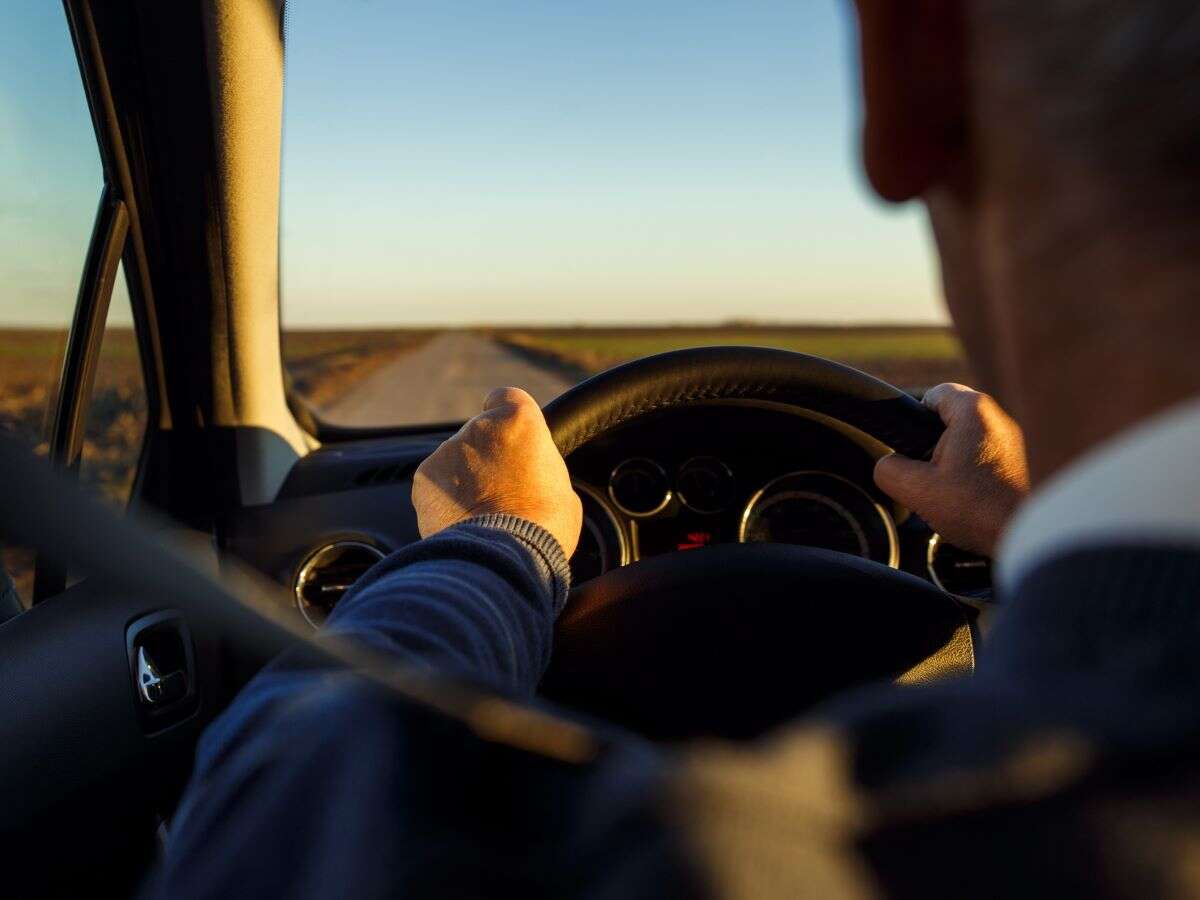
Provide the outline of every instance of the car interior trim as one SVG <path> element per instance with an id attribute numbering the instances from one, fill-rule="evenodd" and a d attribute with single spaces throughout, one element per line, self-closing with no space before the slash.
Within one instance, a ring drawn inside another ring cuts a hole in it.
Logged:
<path id="1" fill-rule="evenodd" d="M 104 183 L 82 274 L 73 319 L 68 336 L 50 431 L 48 456 L 50 464 L 73 478 L 77 476 L 82 454 L 84 433 L 111 297 L 128 232 L 129 220 L 126 207 L 109 183 Z M 67 571 L 40 555 L 36 561 L 32 603 L 37 604 L 63 591 L 67 583 Z"/>
<path id="2" fill-rule="evenodd" d="M 587 495 L 597 503 L 608 519 L 618 538 L 618 560 L 615 566 L 626 566 L 632 561 L 631 543 L 627 535 L 620 518 L 613 509 L 608 500 L 601 493 L 582 481 L 573 479 L 572 484 L 575 489 Z"/>

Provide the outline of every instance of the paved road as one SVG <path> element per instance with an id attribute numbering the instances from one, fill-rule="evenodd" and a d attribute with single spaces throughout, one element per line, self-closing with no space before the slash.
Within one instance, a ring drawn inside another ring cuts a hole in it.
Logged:
<path id="1" fill-rule="evenodd" d="M 380 369 L 341 398 L 321 411 L 322 417 L 334 424 L 353 426 L 463 421 L 478 412 L 487 393 L 496 386 L 514 385 L 524 388 L 543 404 L 571 386 L 570 381 L 536 365 L 497 343 L 481 336 L 460 332 L 445 332 Z"/>

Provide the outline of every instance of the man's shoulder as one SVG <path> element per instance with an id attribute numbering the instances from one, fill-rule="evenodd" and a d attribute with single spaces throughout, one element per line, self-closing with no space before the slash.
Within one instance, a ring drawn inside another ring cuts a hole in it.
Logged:
<path id="1" fill-rule="evenodd" d="M 1089 551 L 1111 546 L 1175 548 L 1185 555 L 1189 549 L 1200 553 L 1200 480 L 1195 477 L 1195 460 L 1200 453 L 1200 397 L 1145 420 L 1090 450 L 1036 489 L 1007 527 L 998 555 L 998 579 L 1002 590 L 1014 595 L 1038 568 L 1078 550 Z"/>
<path id="2" fill-rule="evenodd" d="M 1200 730 L 1182 710 L 1195 684 L 1144 688 L 1131 673 L 1093 672 L 1049 682 L 999 679 L 986 672 L 973 679 L 920 688 L 866 691 L 834 706 L 818 724 L 796 727 L 752 748 L 711 747 L 689 752 L 667 795 L 695 863 L 720 896 L 874 897 L 970 891 L 988 896 L 1024 895 L 1032 884 L 1072 896 L 1159 896 L 1187 875 L 1185 856 L 1200 840 Z"/>
<path id="3" fill-rule="evenodd" d="M 1167 540 L 1110 538 L 1073 546 L 1048 556 L 1026 572 L 1000 614 L 985 657 L 984 668 L 1000 671 L 1005 677 L 1043 680 L 1096 673 L 1107 678 L 1133 678 L 1141 690 L 1153 693 L 1181 686 L 1200 671 L 1200 655 L 1193 653 L 1200 620 L 1200 545 Z M 1200 680 L 1192 680 L 1185 686 L 1195 690 Z"/>
<path id="4" fill-rule="evenodd" d="M 1200 839 L 1200 707 L 1194 702 L 1200 683 L 1200 654 L 1194 653 L 1200 614 L 1200 549 L 1172 544 L 1099 543 L 1047 558 L 1029 572 L 982 651 L 976 676 L 921 688 L 873 688 L 838 700 L 813 721 L 751 747 L 709 747 L 689 752 L 669 796 L 698 863 L 727 896 L 872 896 L 969 890 L 990 895 L 1026 894 L 1030 883 L 1069 894 L 1158 896 L 1187 876 L 1184 856 Z M 779 862 L 789 854 L 803 863 L 789 868 Z M 771 879 L 798 878 L 783 890 Z"/>

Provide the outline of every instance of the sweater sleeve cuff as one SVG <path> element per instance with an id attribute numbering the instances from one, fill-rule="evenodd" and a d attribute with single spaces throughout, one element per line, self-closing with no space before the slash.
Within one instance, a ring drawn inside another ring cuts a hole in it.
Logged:
<path id="1" fill-rule="evenodd" d="M 472 526 L 499 530 L 517 539 L 530 550 L 536 566 L 551 587 L 553 610 L 556 617 L 564 608 L 571 585 L 571 572 L 568 560 L 558 540 L 546 529 L 529 520 L 510 514 L 490 514 L 470 518 L 458 523 L 453 527 Z"/>

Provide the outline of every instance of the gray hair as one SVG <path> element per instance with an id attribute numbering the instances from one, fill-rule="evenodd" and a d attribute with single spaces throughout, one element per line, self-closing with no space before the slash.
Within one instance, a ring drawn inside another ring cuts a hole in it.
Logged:
<path id="1" fill-rule="evenodd" d="M 1046 141 L 1094 171 L 1151 189 L 1156 187 L 1183 191 L 1193 198 L 1200 189 L 1200 0 L 963 0 L 969 4 L 978 41 L 974 77 L 981 90 L 991 93 L 993 102 L 1019 110 L 1021 121 L 1033 131 L 1026 140 Z"/>

